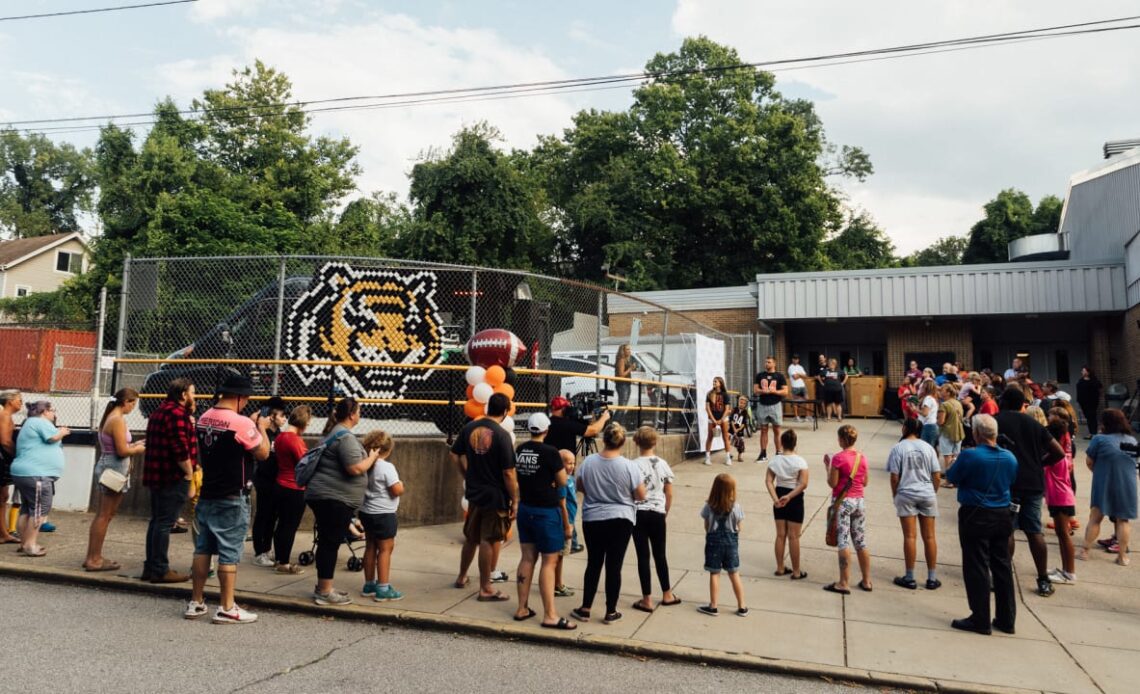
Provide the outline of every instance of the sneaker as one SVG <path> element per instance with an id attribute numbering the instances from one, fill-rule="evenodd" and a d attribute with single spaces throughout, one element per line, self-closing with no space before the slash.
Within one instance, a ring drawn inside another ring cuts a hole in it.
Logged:
<path id="1" fill-rule="evenodd" d="M 492 572 L 491 577 L 491 581 L 494 583 L 500 583 L 509 581 L 509 576 L 506 572 L 500 571 L 498 572 Z"/>
<path id="2" fill-rule="evenodd" d="M 306 571 L 296 564 L 290 564 L 275 564 L 275 573 L 286 575 L 302 575 Z"/>
<path id="3" fill-rule="evenodd" d="M 575 591 L 571 588 L 565 585 L 556 586 L 555 591 L 555 597 L 569 597 L 575 595 Z"/>
<path id="4" fill-rule="evenodd" d="M 1045 577 L 1039 577 L 1037 580 L 1037 585 L 1036 594 L 1042 597 L 1051 597 L 1055 591 L 1055 589 L 1049 579 Z"/>
<path id="5" fill-rule="evenodd" d="M 185 619 L 196 619 L 207 614 L 208 610 L 207 606 L 205 602 L 198 602 L 191 600 L 189 600 L 183 615 Z"/>
<path id="6" fill-rule="evenodd" d="M 585 550 L 585 546 L 580 544 L 575 544 L 577 545 L 572 545 L 571 550 L 571 554 L 579 553 Z"/>
<path id="7" fill-rule="evenodd" d="M 375 590 L 374 601 L 396 601 L 400 600 L 405 596 L 401 593 L 390 586 L 385 589 L 378 588 Z"/>
<path id="8" fill-rule="evenodd" d="M 1048 576 L 1050 582 L 1054 584 L 1067 585 L 1075 584 L 1077 579 L 1076 574 L 1066 572 L 1062 569 L 1058 568 L 1053 570 Z"/>
<path id="9" fill-rule="evenodd" d="M 917 590 L 917 581 L 912 577 L 900 576 L 893 579 L 893 583 L 897 586 L 913 590 Z"/>
<path id="10" fill-rule="evenodd" d="M 741 608 L 738 608 L 735 613 L 738 616 L 742 617 L 746 617 L 749 613 L 749 608 L 745 607 Z"/>
<path id="11" fill-rule="evenodd" d="M 219 606 L 213 615 L 212 622 L 216 624 L 242 624 L 256 622 L 258 617 L 257 614 L 246 611 L 235 604 L 230 610 L 224 610 Z"/>
<path id="12" fill-rule="evenodd" d="M 315 604 L 326 606 L 338 606 L 351 604 L 351 599 L 346 592 L 340 591 L 333 589 L 328 594 L 317 592 L 315 589 L 312 595 Z"/>
<path id="13" fill-rule="evenodd" d="M 268 553 L 263 553 L 256 556 L 255 557 L 252 562 L 254 566 L 265 568 L 273 568 L 277 563 L 270 557 Z"/>
<path id="14" fill-rule="evenodd" d="M 45 522 L 40 525 L 39 532 L 47 533 L 51 533 L 57 531 L 57 526 L 50 522 Z"/>
<path id="15" fill-rule="evenodd" d="M 710 454 L 706 453 L 705 456 L 703 464 L 707 466 L 712 464 L 711 463 L 711 458 Z"/>
<path id="16" fill-rule="evenodd" d="M 1096 543 L 1102 547 L 1102 548 L 1106 548 L 1116 544 L 1115 536 L 1107 539 L 1098 539 Z"/>
<path id="17" fill-rule="evenodd" d="M 1111 544 L 1105 547 L 1106 553 L 1119 554 L 1120 550 L 1118 542 L 1114 541 Z"/>
<path id="18" fill-rule="evenodd" d="M 767 461 L 767 457 L 766 450 L 762 450 L 756 460 L 758 463 Z"/>
<path id="19" fill-rule="evenodd" d="M 696 609 L 701 613 L 712 616 L 718 616 L 718 608 L 705 605 L 701 605 Z"/>
<path id="20" fill-rule="evenodd" d="M 733 465 L 732 456 L 728 455 L 725 460 L 725 465 L 727 466 L 731 466 Z"/>
<path id="21" fill-rule="evenodd" d="M 375 596 L 379 585 L 377 581 L 369 581 L 365 582 L 361 591 L 361 595 L 365 597 L 371 596 Z"/>

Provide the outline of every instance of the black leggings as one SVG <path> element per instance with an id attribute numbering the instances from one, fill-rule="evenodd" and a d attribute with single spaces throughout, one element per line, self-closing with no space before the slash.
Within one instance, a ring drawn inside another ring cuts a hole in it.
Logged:
<path id="1" fill-rule="evenodd" d="M 636 517 L 636 524 L 632 530 L 632 538 L 637 558 L 639 576 L 642 595 L 650 595 L 652 591 L 650 568 L 650 555 L 651 551 L 659 582 L 663 592 L 669 591 L 671 587 L 666 556 L 666 515 L 657 511 L 639 510 Z"/>
<path id="2" fill-rule="evenodd" d="M 1086 435 L 1093 435 L 1097 433 L 1098 425 L 1096 416 L 1097 410 L 1097 401 L 1089 402 L 1078 402 L 1086 421 Z"/>
<path id="3" fill-rule="evenodd" d="M 624 519 L 609 519 L 600 521 L 583 522 L 583 530 L 587 551 L 587 564 L 585 572 L 582 607 L 587 610 L 591 608 L 597 591 L 603 565 L 606 572 L 605 592 L 606 596 L 606 614 L 615 613 L 620 595 L 622 567 L 634 524 Z"/>
<path id="4" fill-rule="evenodd" d="M 255 477 L 254 483 L 256 494 L 256 505 L 252 527 L 253 548 L 255 555 L 267 554 L 270 550 L 273 537 L 273 529 L 278 516 L 277 493 L 278 486 L 274 480 L 267 480 Z"/>
<path id="5" fill-rule="evenodd" d="M 278 485 L 276 489 L 277 523 L 273 536 L 276 562 L 280 564 L 289 564 L 296 533 L 302 520 L 305 508 L 305 494 L 304 490 L 289 489 Z"/>
<path id="6" fill-rule="evenodd" d="M 317 533 L 317 546 L 315 562 L 319 580 L 330 580 L 334 578 L 339 549 L 344 540 L 349 524 L 354 514 L 353 508 L 337 500 L 326 499 L 308 500 L 307 505 L 313 511 Z"/>

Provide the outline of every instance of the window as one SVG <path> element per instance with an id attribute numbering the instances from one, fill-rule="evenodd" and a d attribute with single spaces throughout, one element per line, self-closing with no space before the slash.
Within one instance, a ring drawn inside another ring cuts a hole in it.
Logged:
<path id="1" fill-rule="evenodd" d="M 1058 383 L 1070 383 L 1069 355 L 1067 350 L 1056 350 L 1055 376 Z"/>
<path id="2" fill-rule="evenodd" d="M 82 270 L 82 254 L 64 251 L 58 251 L 56 261 L 56 271 L 72 274 L 79 274 Z"/>
<path id="3" fill-rule="evenodd" d="M 22 285 L 16 285 L 15 290 L 15 297 L 25 297 L 31 294 L 32 290 L 30 286 Z"/>

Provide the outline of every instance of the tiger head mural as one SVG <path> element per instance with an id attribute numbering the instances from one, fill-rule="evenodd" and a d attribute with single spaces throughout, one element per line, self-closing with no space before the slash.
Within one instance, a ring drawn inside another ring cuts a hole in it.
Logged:
<path id="1" fill-rule="evenodd" d="M 355 269 L 344 262 L 329 262 L 319 270 L 305 293 L 296 300 L 289 312 L 285 328 L 284 352 L 290 360 L 349 361 L 404 364 L 434 364 L 442 360 L 441 333 L 437 307 L 434 300 L 437 284 L 436 274 L 428 271 L 400 271 L 388 269 Z M 427 379 L 432 370 L 337 366 L 334 370 L 337 384 L 356 397 L 373 398 L 399 398 L 411 381 Z M 292 369 L 305 385 L 331 378 L 328 366 L 291 365 Z"/>

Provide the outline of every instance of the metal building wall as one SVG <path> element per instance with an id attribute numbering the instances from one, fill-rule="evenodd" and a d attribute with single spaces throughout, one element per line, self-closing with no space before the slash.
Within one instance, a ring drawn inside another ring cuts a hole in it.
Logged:
<path id="1" fill-rule="evenodd" d="M 1125 243 L 1140 230 L 1140 152 L 1111 160 L 1100 168 L 1073 176 L 1061 224 L 1061 231 L 1069 233 L 1072 260 L 1078 262 L 1122 258 Z"/>

